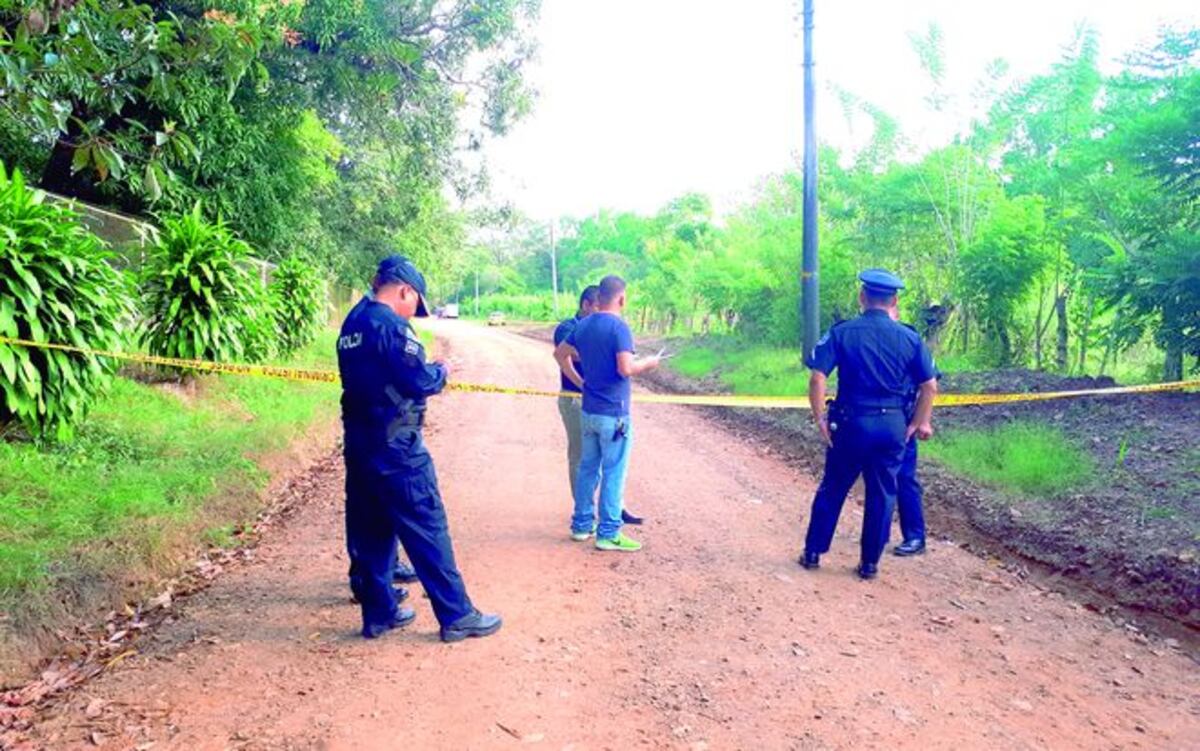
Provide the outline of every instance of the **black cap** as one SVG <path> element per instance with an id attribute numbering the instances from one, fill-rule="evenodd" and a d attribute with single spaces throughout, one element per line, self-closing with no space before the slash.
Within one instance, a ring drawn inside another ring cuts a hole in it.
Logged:
<path id="1" fill-rule="evenodd" d="M 424 277 L 406 257 L 399 255 L 392 255 L 383 259 L 379 264 L 377 271 L 378 284 L 401 283 L 408 284 L 419 294 L 419 300 L 416 315 L 418 317 L 428 317 L 428 311 L 426 301 L 426 285 Z"/>
<path id="2" fill-rule="evenodd" d="M 859 279 L 863 285 L 863 289 L 868 293 L 873 295 L 886 296 L 894 295 L 905 286 L 901 279 L 884 269 L 873 268 L 865 270 L 859 274 Z"/>

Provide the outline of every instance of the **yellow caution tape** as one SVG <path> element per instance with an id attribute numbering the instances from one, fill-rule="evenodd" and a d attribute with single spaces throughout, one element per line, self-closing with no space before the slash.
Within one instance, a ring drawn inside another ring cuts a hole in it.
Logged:
<path id="1" fill-rule="evenodd" d="M 53 350 L 202 372 L 265 377 L 302 382 L 340 383 L 339 374 L 335 371 L 253 364 L 225 363 L 125 352 L 100 350 L 56 343 L 43 342 L 0 336 L 0 343 L 30 348 Z M 1118 387 L 1045 392 L 980 394 L 939 394 L 935 403 L 939 407 L 983 405 L 1050 400 L 1085 396 L 1103 396 L 1176 391 L 1200 388 L 1200 378 L 1187 381 Z M 659 394 L 655 393 L 634 393 L 633 400 L 641 403 L 744 408 L 788 409 L 809 409 L 807 397 L 784 396 Z M 580 397 L 578 393 L 496 385 L 452 382 L 446 385 L 449 390 L 468 393 L 487 393 L 544 397 Z"/>

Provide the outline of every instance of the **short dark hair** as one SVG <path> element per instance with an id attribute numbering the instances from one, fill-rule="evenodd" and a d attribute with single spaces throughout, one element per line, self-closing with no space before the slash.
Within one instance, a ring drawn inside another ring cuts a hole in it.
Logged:
<path id="1" fill-rule="evenodd" d="M 867 303 L 874 306 L 884 306 L 889 305 L 897 296 L 897 291 L 893 291 L 885 293 L 871 288 L 864 285 L 862 288 L 862 292 Z"/>
<path id="2" fill-rule="evenodd" d="M 589 285 L 583 290 L 579 299 L 579 306 L 582 308 L 585 303 L 592 303 L 593 305 L 598 301 L 600 288 L 596 285 Z"/>
<path id="3" fill-rule="evenodd" d="M 616 275 L 608 275 L 603 278 L 598 287 L 598 299 L 601 305 L 607 305 L 612 303 L 621 294 L 626 290 L 626 282 L 620 277 Z"/>

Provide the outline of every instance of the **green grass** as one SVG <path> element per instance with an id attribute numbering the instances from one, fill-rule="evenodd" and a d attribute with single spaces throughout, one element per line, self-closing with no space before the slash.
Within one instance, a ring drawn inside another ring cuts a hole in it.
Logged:
<path id="1" fill-rule="evenodd" d="M 90 575 L 86 561 L 104 559 L 114 570 L 143 564 L 161 554 L 162 542 L 200 522 L 212 521 L 209 529 L 192 530 L 196 541 L 232 541 L 232 528 L 246 518 L 224 518 L 207 507 L 240 496 L 243 506 L 228 506 L 231 514 L 248 517 L 255 504 L 255 490 L 263 485 L 267 475 L 253 460 L 302 436 L 316 422 L 335 418 L 338 408 L 338 388 L 330 384 L 295 383 L 265 378 L 212 376 L 201 379 L 195 397 L 121 378 L 92 411 L 71 442 L 43 447 L 28 443 L 0 443 L 0 609 L 11 611 L 25 609 L 28 594 L 49 590 L 60 579 Z M 333 334 L 330 330 L 292 361 L 312 367 L 333 367 Z"/>
<path id="2" fill-rule="evenodd" d="M 677 356 L 668 361 L 670 367 L 685 377 L 700 378 L 715 375 L 722 384 L 734 393 L 748 395 L 795 396 L 807 394 L 809 373 L 802 365 L 798 349 L 794 348 L 763 346 L 742 347 L 719 340 L 706 344 L 686 345 Z"/>
<path id="3" fill-rule="evenodd" d="M 984 430 L 954 430 L 939 435 L 922 447 L 923 452 L 959 473 L 992 486 L 1030 496 L 1052 496 L 1085 486 L 1095 475 L 1095 466 L 1091 456 L 1073 442 L 1058 428 L 1037 422 L 1023 421 Z"/>
<path id="4" fill-rule="evenodd" d="M 720 362 L 720 358 L 713 349 L 697 346 L 686 348 L 675 357 L 668 361 L 672 369 L 686 377 L 693 378 L 703 378 L 713 373 Z"/>

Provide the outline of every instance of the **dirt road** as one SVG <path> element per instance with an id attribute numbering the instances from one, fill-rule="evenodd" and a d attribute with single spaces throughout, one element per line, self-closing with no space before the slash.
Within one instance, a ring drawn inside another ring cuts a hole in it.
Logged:
<path id="1" fill-rule="evenodd" d="M 866 584 L 853 577 L 859 509 L 850 503 L 833 550 L 818 573 L 804 572 L 794 562 L 814 482 L 757 447 L 732 438 L 695 412 L 649 405 L 635 411 L 636 439 L 628 493 L 630 507 L 651 519 L 644 529 L 630 531 L 647 545 L 639 555 L 603 553 L 569 540 L 564 436 L 552 400 L 449 393 L 433 402 L 430 436 L 464 576 L 478 605 L 503 613 L 506 626 L 496 637 L 447 646 L 437 642 L 434 617 L 415 586 L 416 623 L 371 643 L 357 637 L 357 609 L 348 603 L 340 513 L 342 477 L 336 458 L 319 467 L 311 503 L 264 542 L 254 563 L 226 574 L 211 589 L 178 605 L 177 619 L 137 645 L 141 652 L 83 688 L 37 728 L 35 742 L 48 747 L 312 749 L 625 748 L 1158 748 L 1200 747 L 1200 671 L 1174 644 L 1141 637 L 944 542 L 917 560 L 884 559 L 880 580 Z M 547 346 L 509 333 L 453 322 L 437 324 L 462 379 L 552 388 L 556 381 Z"/>

